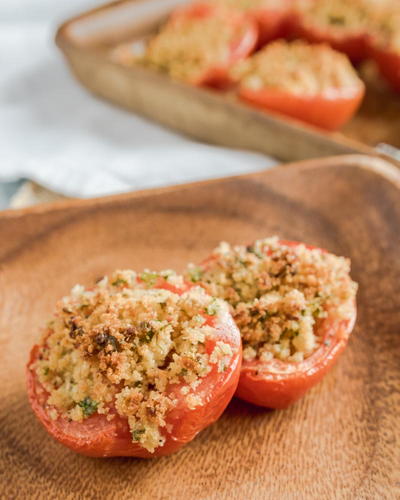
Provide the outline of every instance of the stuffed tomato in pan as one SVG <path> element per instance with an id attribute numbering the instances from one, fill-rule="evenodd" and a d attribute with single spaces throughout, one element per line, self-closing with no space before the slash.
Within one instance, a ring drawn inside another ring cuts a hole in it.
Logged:
<path id="1" fill-rule="evenodd" d="M 283 114 L 327 130 L 336 130 L 345 124 L 357 110 L 365 93 L 365 87 L 346 56 L 325 45 L 312 45 L 299 40 L 292 42 L 279 40 L 270 44 L 250 58 L 236 65 L 232 71 L 232 76 L 238 83 L 238 95 L 242 100 L 259 109 Z"/>
<path id="2" fill-rule="evenodd" d="M 400 5 L 394 6 L 388 6 L 378 13 L 375 25 L 376 27 L 371 37 L 371 50 L 372 56 L 376 63 L 380 72 L 387 82 L 395 91 L 400 92 Z"/>
<path id="3" fill-rule="evenodd" d="M 254 404 L 276 409 L 285 408 L 300 398 L 325 375 L 345 348 L 356 317 L 356 306 L 355 299 L 357 286 L 349 276 L 350 265 L 349 261 L 320 249 L 293 242 L 282 241 L 274 237 L 258 241 L 248 246 L 232 246 L 223 242 L 199 267 L 189 266 L 188 276 L 193 282 L 201 283 L 209 293 L 226 300 L 230 305 L 232 314 L 241 332 L 243 347 L 243 363 L 236 396 Z"/>
<path id="4" fill-rule="evenodd" d="M 327 43 L 335 49 L 346 54 L 355 63 L 359 62 L 368 56 L 369 36 L 372 2 L 365 0 L 300 0 L 297 4 L 292 31 L 298 37 L 313 43 Z"/>
<path id="5" fill-rule="evenodd" d="M 258 27 L 259 35 L 258 46 L 262 46 L 274 39 L 286 36 L 288 27 L 293 11 L 294 0 L 216 0 L 216 3 L 241 10 L 254 20 Z"/>
<path id="6" fill-rule="evenodd" d="M 223 87 L 229 83 L 229 70 L 232 64 L 248 56 L 254 50 L 258 37 L 257 26 L 251 18 L 236 10 L 223 7 L 209 3 L 197 3 L 175 10 L 168 21 L 157 35 L 150 40 L 141 62 L 146 65 L 166 73 L 174 79 L 186 82 L 193 85 Z"/>
<path id="7" fill-rule="evenodd" d="M 240 333 L 223 301 L 211 297 L 201 288 L 186 285 L 181 277 L 169 271 L 158 273 L 146 272 L 139 276 L 132 271 L 119 271 L 109 279 L 104 278 L 91 289 L 75 286 L 70 295 L 59 302 L 40 343 L 33 347 L 27 370 L 27 380 L 30 403 L 35 413 L 50 434 L 61 443 L 80 453 L 94 457 L 116 456 L 155 457 L 172 453 L 191 440 L 203 429 L 218 419 L 236 390 L 241 367 L 241 348 Z"/>

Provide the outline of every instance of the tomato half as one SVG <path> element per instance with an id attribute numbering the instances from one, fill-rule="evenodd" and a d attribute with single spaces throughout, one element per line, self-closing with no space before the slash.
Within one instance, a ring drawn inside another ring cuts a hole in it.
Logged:
<path id="1" fill-rule="evenodd" d="M 204 404 L 191 410 L 180 390 L 183 384 L 170 385 L 167 389 L 167 393 L 177 400 L 177 403 L 166 416 L 166 427 L 162 428 L 165 439 L 164 445 L 157 448 L 153 454 L 138 444 L 133 442 L 127 419 L 118 415 L 114 409 L 110 407 L 110 414 L 115 416 L 110 422 L 105 415 L 95 414 L 80 422 L 73 421 L 60 417 L 54 420 L 46 413 L 48 394 L 38 380 L 33 366 L 39 355 L 39 345 L 34 345 L 27 368 L 27 385 L 29 401 L 35 414 L 47 430 L 55 439 L 69 448 L 84 455 L 95 457 L 128 456 L 144 458 L 151 458 L 171 454 L 193 439 L 203 429 L 217 420 L 223 412 L 230 401 L 237 387 L 240 374 L 242 355 L 240 333 L 229 313 L 224 312 L 216 318 L 205 314 L 207 323 L 216 329 L 216 336 L 206 343 L 206 352 L 211 353 L 217 341 L 221 340 L 231 346 L 234 353 L 229 364 L 223 372 L 218 372 L 216 364 L 201 381 L 194 393 L 201 397 Z"/>
<path id="2" fill-rule="evenodd" d="M 303 361 L 299 362 L 286 362 L 276 359 L 266 362 L 258 360 L 247 361 L 243 358 L 240 379 L 235 396 L 250 403 L 260 406 L 275 409 L 282 409 L 286 408 L 299 399 L 310 389 L 319 382 L 332 367 L 345 348 L 356 319 L 356 303 L 349 318 L 345 320 L 339 317 L 333 309 L 329 311 L 327 317 L 318 320 L 315 327 L 321 340 L 321 345 L 316 351 Z M 216 260 L 213 255 L 204 260 L 200 267 L 206 270 Z M 281 245 L 297 247 L 300 243 L 295 241 L 280 240 Z M 327 251 L 310 245 L 306 245 L 306 249 Z"/>
<path id="3" fill-rule="evenodd" d="M 338 129 L 351 119 L 361 103 L 365 92 L 365 88 L 361 85 L 342 93 L 333 91 L 331 93 L 311 96 L 297 94 L 266 88 L 259 90 L 253 90 L 240 85 L 238 93 L 240 98 L 255 107 L 264 111 L 271 111 L 286 115 L 321 128 L 332 131 Z"/>
<path id="4" fill-rule="evenodd" d="M 352 318 L 346 321 L 335 319 L 335 311 L 330 312 L 328 317 L 319 323 L 316 327 L 322 338 L 322 345 L 306 360 L 296 363 L 288 363 L 275 359 L 267 363 L 258 361 L 243 361 L 242 369 L 239 384 L 235 395 L 244 400 L 257 405 L 277 409 L 284 409 L 299 399 L 311 388 L 319 382 L 334 364 L 341 353 L 345 348 L 356 319 L 356 307 L 354 311 Z"/>
<path id="5" fill-rule="evenodd" d="M 353 63 L 358 63 L 367 58 L 369 51 L 369 37 L 367 33 L 335 35 L 329 29 L 329 27 L 325 28 L 323 26 L 319 27 L 315 25 L 312 26 L 308 25 L 302 21 L 301 16 L 297 16 L 293 24 L 293 31 L 296 36 L 305 40 L 311 43 L 326 43 L 335 49 L 346 54 Z"/>
<path id="6" fill-rule="evenodd" d="M 193 79 L 190 83 L 197 86 L 208 86 L 220 88 L 224 88 L 231 83 L 231 79 L 229 75 L 229 70 L 234 63 L 250 55 L 254 50 L 258 40 L 258 29 L 256 24 L 253 19 L 245 14 L 233 9 L 222 8 L 210 3 L 196 3 L 185 7 L 179 8 L 174 11 L 170 18 L 170 23 L 178 23 L 185 19 L 204 19 L 215 16 L 221 17 L 221 22 L 232 26 L 235 32 L 235 35 L 230 43 L 224 60 L 219 62 L 205 70 L 201 75 Z"/>
<path id="7" fill-rule="evenodd" d="M 332 1 L 328 0 L 303 0 L 295 7 L 292 19 L 292 35 L 313 43 L 327 43 L 333 48 L 344 53 L 356 64 L 369 56 L 369 38 L 370 16 L 369 6 L 365 2 L 341 0 Z"/>
<path id="8" fill-rule="evenodd" d="M 389 84 L 396 92 L 400 92 L 400 53 L 389 50 L 382 49 L 376 48 L 372 48 L 372 55 L 378 67 L 380 72 L 385 79 Z"/>

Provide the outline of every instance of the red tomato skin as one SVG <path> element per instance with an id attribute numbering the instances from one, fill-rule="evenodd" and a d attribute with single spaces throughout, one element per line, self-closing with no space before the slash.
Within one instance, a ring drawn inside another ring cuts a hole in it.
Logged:
<path id="1" fill-rule="evenodd" d="M 303 362 L 290 364 L 293 368 L 293 373 L 285 373 L 284 368 L 289 364 L 278 360 L 274 360 L 268 363 L 243 361 L 242 370 L 238 387 L 235 396 L 250 403 L 260 406 L 275 409 L 285 409 L 302 397 L 306 392 L 319 382 L 333 366 L 345 348 L 356 318 L 356 310 L 349 321 L 343 321 L 338 324 L 325 323 L 326 333 L 324 340 L 330 342 L 329 346 L 322 346 L 316 352 Z M 278 373 L 273 372 L 271 367 L 282 368 L 282 372 Z"/>
<path id="2" fill-rule="evenodd" d="M 344 36 L 336 36 L 330 32 L 329 28 L 314 26 L 309 26 L 299 13 L 292 17 L 291 29 L 292 35 L 312 43 L 327 43 L 334 49 L 344 53 L 348 56 L 353 63 L 358 64 L 369 56 L 370 39 L 369 34 L 366 32 Z"/>
<path id="3" fill-rule="evenodd" d="M 226 21 L 234 24 L 240 30 L 244 27 L 242 35 L 231 44 L 229 56 L 224 63 L 209 68 L 201 75 L 191 80 L 189 83 L 195 86 L 204 86 L 222 89 L 229 87 L 232 83 L 232 79 L 229 75 L 229 70 L 234 63 L 250 55 L 254 50 L 258 41 L 259 34 L 257 24 L 251 17 L 232 9 L 229 17 Z M 178 22 L 182 18 L 198 18 L 200 19 L 217 15 L 219 7 L 210 3 L 197 3 L 176 9 L 171 16 L 169 22 L 172 23 Z"/>
<path id="4" fill-rule="evenodd" d="M 154 458 L 171 454 L 178 450 L 185 444 L 189 442 L 202 430 L 217 420 L 223 412 L 235 393 L 239 380 L 242 358 L 242 352 L 240 334 L 230 315 L 226 314 L 221 322 L 217 327 L 219 331 L 218 338 L 206 345 L 209 353 L 217 340 L 222 340 L 228 343 L 236 350 L 230 364 L 223 373 L 218 373 L 215 365 L 208 375 L 204 377 L 196 390 L 196 395 L 201 395 L 205 404 L 201 406 L 191 410 L 180 392 L 181 384 L 170 388 L 170 394 L 174 394 L 178 401 L 177 405 L 167 416 L 166 420 L 172 431 L 163 433 L 166 440 L 163 446 L 158 448 L 152 453 L 132 441 L 127 419 L 117 415 L 109 422 L 105 415 L 96 414 L 80 422 L 69 421 L 60 417 L 56 420 L 51 419 L 46 410 L 47 393 L 37 379 L 35 372 L 32 365 L 35 361 L 39 353 L 39 346 L 35 345 L 32 349 L 26 373 L 28 397 L 33 411 L 49 433 L 58 441 L 74 451 L 87 456 L 100 457 L 126 456 L 144 458 Z"/>
<path id="5" fill-rule="evenodd" d="M 393 89 L 393 90 L 400 93 L 400 54 L 389 50 L 382 49 L 376 48 L 372 48 L 372 56 L 376 63 L 378 67 L 381 74 Z"/>
<path id="6" fill-rule="evenodd" d="M 320 95 L 313 96 L 297 95 L 284 91 L 265 89 L 257 90 L 253 90 L 240 86 L 238 92 L 239 98 L 253 106 L 266 112 L 270 111 L 279 113 L 327 130 L 332 131 L 336 130 L 343 126 L 354 115 L 361 103 L 365 93 L 364 87 L 356 88 L 346 96 L 338 94 L 330 96 Z"/>

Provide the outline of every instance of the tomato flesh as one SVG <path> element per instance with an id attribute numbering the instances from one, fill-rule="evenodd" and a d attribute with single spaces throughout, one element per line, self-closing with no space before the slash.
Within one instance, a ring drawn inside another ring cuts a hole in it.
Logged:
<path id="1" fill-rule="evenodd" d="M 389 84 L 396 92 L 400 92 L 400 54 L 390 50 L 374 48 L 372 51 L 373 58 L 378 66 L 380 72 L 385 79 Z"/>
<path id="2" fill-rule="evenodd" d="M 269 42 L 278 38 L 285 37 L 288 33 L 291 14 L 292 0 L 284 0 L 279 7 L 270 7 L 267 5 L 248 10 L 248 13 L 257 23 L 259 34 L 259 38 L 257 46 L 261 47 Z"/>

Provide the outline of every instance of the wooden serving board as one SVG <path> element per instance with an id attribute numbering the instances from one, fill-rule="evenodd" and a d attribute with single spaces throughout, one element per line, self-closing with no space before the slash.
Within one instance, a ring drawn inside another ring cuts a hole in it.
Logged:
<path id="1" fill-rule="evenodd" d="M 400 96 L 393 93 L 377 77 L 377 72 L 370 64 L 361 70 L 367 85 L 367 95 L 358 113 L 345 127 L 341 133 L 329 133 L 288 117 L 256 110 L 238 100 L 232 92 L 222 92 L 197 88 L 175 81 L 153 70 L 144 68 L 138 65 L 124 66 L 119 55 L 128 52 L 133 41 L 144 40 L 158 29 L 172 9 L 188 0 L 121 0 L 94 9 L 64 23 L 57 32 L 56 41 L 66 57 L 74 74 L 81 83 L 95 94 L 125 108 L 200 140 L 235 148 L 249 149 L 274 156 L 283 161 L 288 161 L 355 152 L 382 155 L 375 147 L 381 143 L 387 143 L 400 149 Z M 392 160 L 399 167 L 400 161 Z"/>
<path id="2" fill-rule="evenodd" d="M 0 385 L 0 498 L 100 499 L 104 498 L 155 499 L 394 499 L 400 496 L 399 416 L 400 264 L 400 172 L 381 160 L 360 156 L 349 156 L 292 164 L 255 174 L 93 200 L 64 202 L 0 214 Z M 77 282 L 87 284 L 116 268 L 184 268 L 188 261 L 200 261 L 221 240 L 240 243 L 275 234 L 287 239 L 302 240 L 352 258 L 352 277 L 360 283 L 358 320 L 347 350 L 331 373 L 302 400 L 286 411 L 270 411 L 233 400 L 221 419 L 175 455 L 156 460 L 122 459 L 92 459 L 77 455 L 51 439 L 31 412 L 25 390 L 24 372 L 29 350 L 53 309 L 54 302 Z"/>

